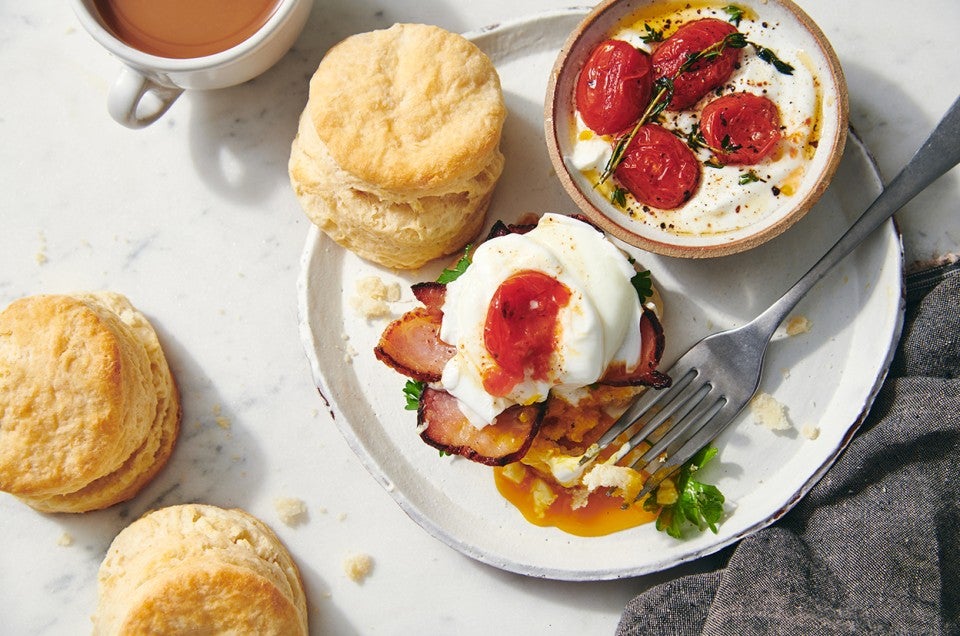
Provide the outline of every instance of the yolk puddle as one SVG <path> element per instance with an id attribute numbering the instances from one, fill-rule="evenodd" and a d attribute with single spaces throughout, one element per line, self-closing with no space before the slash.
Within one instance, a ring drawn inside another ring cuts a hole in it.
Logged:
<path id="1" fill-rule="evenodd" d="M 544 527 L 552 526 L 571 534 L 586 537 L 607 535 L 654 521 L 658 513 L 644 510 L 641 501 L 625 507 L 621 497 L 607 495 L 603 489 L 589 493 L 586 504 L 580 507 L 575 507 L 574 495 L 568 490 L 545 480 L 529 469 L 523 467 L 524 477 L 518 482 L 512 477 L 517 465 L 494 468 L 495 484 L 501 495 L 517 508 L 530 523 Z"/>

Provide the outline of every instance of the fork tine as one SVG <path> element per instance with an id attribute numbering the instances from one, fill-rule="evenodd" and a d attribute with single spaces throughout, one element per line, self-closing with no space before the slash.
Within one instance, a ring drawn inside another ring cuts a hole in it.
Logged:
<path id="1" fill-rule="evenodd" d="M 684 441 L 678 448 L 669 450 L 666 460 L 651 473 L 637 497 L 638 500 L 653 490 L 667 477 L 676 471 L 681 465 L 689 460 L 698 452 L 717 437 L 736 417 L 744 407 L 736 408 L 734 403 L 722 396 L 705 412 L 699 417 L 702 421 L 697 423 L 698 431 L 688 437 L 684 437 Z M 647 461 L 645 468 L 650 465 L 645 453 L 634 466 L 643 461 Z M 695 427 L 687 426 L 688 430 Z"/>
<path id="2" fill-rule="evenodd" d="M 610 461 L 615 462 L 620 460 L 637 447 L 642 442 L 649 441 L 653 444 L 668 436 L 676 427 L 676 423 L 683 421 L 692 411 L 698 407 L 709 391 L 705 391 L 706 385 L 698 384 L 693 381 L 701 374 L 698 369 L 691 369 L 685 377 L 689 379 L 684 387 L 677 395 L 673 396 L 661 410 L 651 416 L 649 420 L 626 442 L 611 456 Z M 675 423 L 667 427 L 666 432 L 661 432 L 659 438 L 653 440 L 652 436 L 664 426 L 671 418 Z M 635 420 L 631 425 L 640 423 L 646 413 Z"/>
<path id="3" fill-rule="evenodd" d="M 657 391 L 647 390 L 629 407 L 583 456 L 580 461 L 581 465 L 595 458 L 601 451 L 609 446 L 622 434 L 637 423 L 656 406 L 662 402 L 666 406 L 639 431 L 645 437 L 655 430 L 676 410 L 676 400 L 690 384 L 697 374 L 696 370 L 690 369 L 677 380 L 673 382 L 669 388 Z M 616 458 L 611 461 L 616 461 L 632 449 L 625 444 L 615 453 Z M 671 373 L 677 373 L 672 368 Z"/>
<path id="4" fill-rule="evenodd" d="M 658 458 L 665 452 L 671 457 L 679 439 L 684 440 L 694 435 L 723 405 L 727 401 L 724 396 L 715 396 L 713 400 L 708 399 L 715 393 L 714 386 L 708 383 L 700 386 L 696 394 L 697 402 L 691 404 L 677 417 L 675 422 L 643 455 L 634 465 L 639 465 L 642 461 L 644 467 Z"/>

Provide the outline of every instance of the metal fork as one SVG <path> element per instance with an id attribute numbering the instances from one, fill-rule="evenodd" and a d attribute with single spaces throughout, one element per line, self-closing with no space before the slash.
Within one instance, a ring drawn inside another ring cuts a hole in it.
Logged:
<path id="1" fill-rule="evenodd" d="M 641 427 L 605 461 L 617 463 L 644 441 L 652 445 L 631 466 L 650 475 L 637 499 L 651 491 L 722 432 L 751 400 L 759 387 L 765 351 L 777 328 L 805 294 L 854 248 L 912 198 L 960 161 L 960 101 L 959 97 L 911 160 L 830 250 L 778 300 L 756 318 L 740 327 L 708 336 L 693 346 L 667 372 L 673 379 L 672 387 L 659 391 L 647 390 L 580 459 L 582 470 L 632 428 Z"/>

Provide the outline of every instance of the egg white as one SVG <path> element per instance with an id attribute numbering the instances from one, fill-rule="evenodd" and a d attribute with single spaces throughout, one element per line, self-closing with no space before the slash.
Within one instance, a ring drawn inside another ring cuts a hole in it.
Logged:
<path id="1" fill-rule="evenodd" d="M 440 338 L 456 347 L 456 353 L 445 366 L 441 380 L 442 387 L 459 399 L 461 409 L 474 426 L 481 427 L 489 423 L 501 412 L 513 404 L 531 404 L 545 400 L 551 390 L 569 391 L 597 382 L 612 362 L 621 361 L 631 370 L 639 363 L 641 344 L 639 327 L 642 310 L 637 294 L 630 281 L 635 271 L 625 255 L 592 226 L 570 217 L 546 213 L 534 229 L 525 234 L 510 234 L 484 242 L 473 253 L 471 264 L 461 276 L 447 285 Z M 493 396 L 484 391 L 482 377 L 495 363 L 484 345 L 483 332 L 489 306 L 499 286 L 512 275 L 529 270 L 541 272 L 558 280 L 571 291 L 570 301 L 559 310 L 557 347 L 551 356 L 545 379 L 533 379 L 529 374 L 504 397 Z"/>

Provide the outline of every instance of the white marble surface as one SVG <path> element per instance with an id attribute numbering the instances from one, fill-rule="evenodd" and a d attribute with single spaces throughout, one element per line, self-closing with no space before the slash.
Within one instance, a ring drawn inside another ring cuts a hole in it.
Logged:
<path id="1" fill-rule="evenodd" d="M 65 2 L 0 3 L 0 251 L 0 307 L 25 294 L 107 288 L 127 294 L 154 321 L 180 383 L 184 406 L 183 433 L 169 466 L 138 498 L 112 509 L 80 516 L 41 516 L 7 495 L 0 495 L 0 630 L 5 634 L 75 634 L 89 631 L 97 567 L 115 533 L 150 507 L 194 500 L 245 508 L 272 524 L 303 568 L 314 634 L 612 633 L 624 604 L 640 589 L 683 572 L 673 570 L 651 578 L 580 584 L 534 580 L 498 571 L 454 552 L 423 532 L 366 473 L 333 426 L 314 387 L 297 332 L 296 280 L 307 224 L 287 184 L 286 161 L 310 75 L 327 47 L 347 35 L 404 21 L 432 22 L 458 32 L 571 4 L 562 0 L 459 2 L 452 0 L 317 0 L 310 21 L 294 50 L 265 75 L 241 87 L 183 96 L 160 123 L 140 132 L 123 129 L 105 114 L 106 93 L 118 66 L 80 27 Z M 850 86 L 852 124 L 873 152 L 885 178 L 895 174 L 957 94 L 955 32 L 960 23 L 960 5 L 954 0 L 917 0 L 908 6 L 873 0 L 800 0 L 835 45 Z M 955 169 L 900 213 L 908 264 L 957 251 L 960 240 L 960 179 Z M 306 523 L 290 528 L 279 521 L 272 502 L 279 496 L 304 498 L 310 512 Z M 344 576 L 342 560 L 356 552 L 373 555 L 376 570 L 361 586 Z M 685 567 L 684 572 L 710 566 L 709 562 Z"/>

